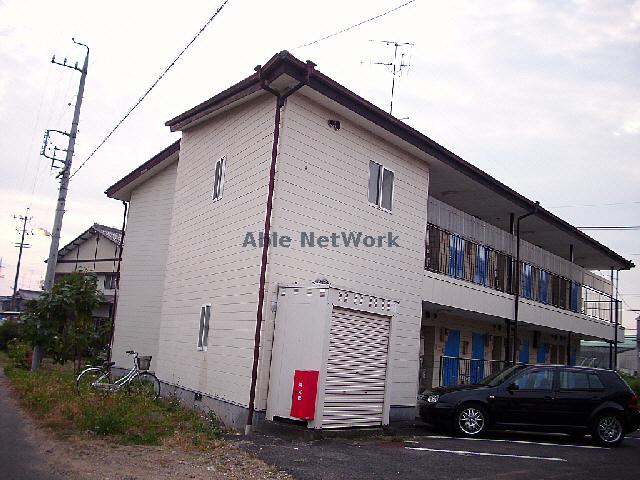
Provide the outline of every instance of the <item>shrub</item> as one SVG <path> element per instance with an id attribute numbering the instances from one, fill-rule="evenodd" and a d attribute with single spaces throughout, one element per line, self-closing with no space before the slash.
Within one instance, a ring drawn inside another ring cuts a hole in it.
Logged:
<path id="1" fill-rule="evenodd" d="M 10 360 L 13 366 L 21 368 L 30 368 L 31 363 L 30 358 L 31 351 L 30 346 L 26 343 L 15 338 L 8 341 L 7 344 L 7 352 Z"/>
<path id="2" fill-rule="evenodd" d="M 619 372 L 621 376 L 638 396 L 640 396 L 640 378 L 636 377 L 620 372 Z"/>
<path id="3" fill-rule="evenodd" d="M 20 337 L 20 330 L 19 325 L 16 321 L 12 320 L 5 320 L 0 326 L 0 350 L 7 350 L 9 341 Z"/>
<path id="4" fill-rule="evenodd" d="M 22 317 L 22 331 L 24 338 L 33 344 L 43 346 L 47 354 L 56 362 L 62 364 L 72 360 L 77 371 L 81 368 L 83 358 L 97 356 L 108 341 L 109 329 L 108 322 L 96 325 L 92 316 L 94 310 L 103 299 L 98 287 L 96 273 L 82 270 L 66 274 L 55 283 L 50 293 L 26 303 Z"/>

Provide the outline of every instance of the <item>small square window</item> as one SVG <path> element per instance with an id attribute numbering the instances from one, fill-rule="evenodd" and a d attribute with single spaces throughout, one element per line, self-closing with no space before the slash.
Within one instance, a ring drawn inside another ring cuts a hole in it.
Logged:
<path id="1" fill-rule="evenodd" d="M 222 197 L 224 185 L 224 179 L 226 164 L 226 157 L 222 157 L 216 162 L 214 170 L 214 180 L 212 194 L 212 200 L 215 201 L 220 200 Z"/>
<path id="2" fill-rule="evenodd" d="M 380 164 L 370 161 L 369 166 L 368 199 L 369 203 L 386 210 L 391 211 L 393 204 L 394 172 Z"/>

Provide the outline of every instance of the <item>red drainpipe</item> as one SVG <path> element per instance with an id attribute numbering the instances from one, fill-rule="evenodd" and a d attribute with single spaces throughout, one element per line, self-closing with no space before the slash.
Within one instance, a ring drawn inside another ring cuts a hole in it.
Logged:
<path id="1" fill-rule="evenodd" d="M 120 281 L 120 276 L 123 246 L 126 228 L 128 209 L 128 205 L 126 201 L 122 201 L 124 208 L 121 236 L 118 248 L 116 278 L 116 287 L 114 293 L 114 297 L 113 306 L 110 313 L 110 328 L 109 343 L 107 361 L 111 361 L 112 355 L 112 349 L 115 327 L 115 316 L 117 308 L 118 296 Z"/>
<path id="2" fill-rule="evenodd" d="M 273 199 L 280 129 L 281 109 L 284 105 L 285 99 L 307 84 L 315 66 L 313 62 L 307 61 L 306 79 L 284 93 L 278 91 L 270 87 L 262 76 L 262 67 L 259 65 L 255 68 L 262 88 L 276 97 L 276 106 L 274 120 L 274 130 L 267 201 L 263 233 L 265 239 L 269 239 L 270 234 Z M 262 250 L 256 321 L 253 361 L 247 422 L 245 426 L 245 434 L 249 434 L 251 430 L 255 408 L 255 399 L 257 380 L 257 373 L 260 353 L 261 329 L 263 321 L 263 312 L 265 292 L 266 274 L 269 245 L 270 241 L 265 241 Z"/>

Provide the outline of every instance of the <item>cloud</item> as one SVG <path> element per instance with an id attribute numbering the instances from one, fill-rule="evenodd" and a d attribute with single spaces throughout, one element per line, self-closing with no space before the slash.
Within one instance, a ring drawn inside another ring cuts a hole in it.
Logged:
<path id="1" fill-rule="evenodd" d="M 631 120 L 622 125 L 621 130 L 622 133 L 618 133 L 618 134 L 622 134 L 623 133 L 633 135 L 640 134 L 640 120 Z"/>
<path id="2" fill-rule="evenodd" d="M 414 41 L 408 75 L 399 79 L 393 110 L 410 124 L 519 191 L 549 204 L 611 202 L 635 195 L 638 174 L 640 87 L 640 2 L 599 0 L 557 2 L 518 0 L 483 2 L 464 0 L 441 2 L 423 0 L 360 28 L 294 52 L 303 59 L 315 60 L 320 70 L 384 109 L 388 108 L 391 77 L 386 69 L 367 62 L 389 59 L 392 50 L 373 40 Z M 68 129 L 71 109 L 66 105 L 77 88 L 77 74 L 49 64 L 52 54 L 80 61 L 82 52 L 69 41 L 73 34 L 92 47 L 75 160 L 79 165 L 216 8 L 206 1 L 191 2 L 186 10 L 174 2 L 158 0 L 116 1 L 101 6 L 78 0 L 44 2 L 33 0 L 7 0 L 0 7 L 0 122 L 2 159 L 0 231 L 9 232 L 0 239 L 0 254 L 7 259 L 14 257 L 11 213 L 20 212 L 31 202 L 38 226 L 50 229 L 57 184 L 38 155 L 44 128 Z M 63 233 L 68 240 L 95 221 L 119 225 L 122 205 L 103 196 L 104 189 L 177 138 L 163 125 L 164 121 L 199 103 L 251 73 L 255 64 L 264 62 L 276 51 L 318 38 L 390 8 L 388 0 L 364 2 L 325 1 L 307 3 L 302 11 L 295 0 L 284 0 L 275 12 L 269 2 L 255 2 L 250 6 L 232 2 L 155 89 L 72 182 Z M 591 212 L 590 221 L 604 223 L 613 218 L 621 222 L 640 221 L 637 210 L 627 209 L 616 218 L 609 212 Z M 629 249 L 628 241 L 615 236 L 603 238 L 613 249 Z M 41 263 L 45 256 L 35 248 L 27 255 Z M 630 291 L 640 290 L 640 275 L 628 286 Z M 572 212 L 561 212 L 569 221 L 583 218 Z"/>

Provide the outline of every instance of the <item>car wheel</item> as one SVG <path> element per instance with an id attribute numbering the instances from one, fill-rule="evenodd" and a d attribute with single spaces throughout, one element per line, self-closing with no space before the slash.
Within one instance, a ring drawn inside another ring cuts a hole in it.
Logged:
<path id="1" fill-rule="evenodd" d="M 605 447 L 613 447 L 618 445 L 624 440 L 624 429 L 622 421 L 618 415 L 609 411 L 599 416 L 594 423 L 592 430 L 592 435 L 596 442 Z"/>
<path id="2" fill-rule="evenodd" d="M 484 433 L 487 429 L 488 419 L 486 412 L 481 406 L 474 404 L 470 404 L 466 405 L 463 405 L 457 412 L 454 418 L 454 429 L 457 434 L 468 437 L 477 437 Z"/>

